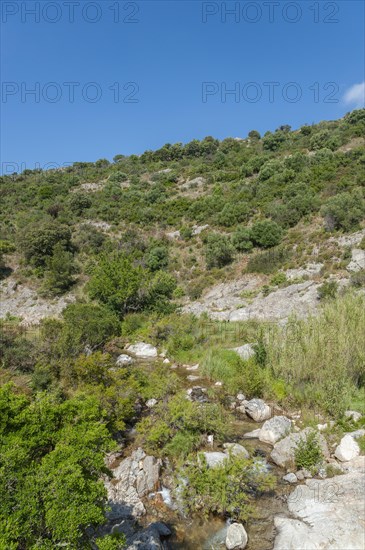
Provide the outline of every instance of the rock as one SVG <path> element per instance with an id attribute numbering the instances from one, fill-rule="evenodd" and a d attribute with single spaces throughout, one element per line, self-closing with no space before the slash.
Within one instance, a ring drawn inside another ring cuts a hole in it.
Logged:
<path id="1" fill-rule="evenodd" d="M 171 361 L 167 358 L 166 357 L 163 361 L 163 364 L 169 364 L 170 362 Z"/>
<path id="2" fill-rule="evenodd" d="M 226 443 L 222 445 L 225 450 L 225 453 L 229 456 L 241 456 L 245 458 L 249 458 L 249 452 L 242 445 L 235 443 Z"/>
<path id="3" fill-rule="evenodd" d="M 216 381 L 214 385 L 218 387 L 220 387 L 224 384 L 220 381 Z"/>
<path id="4" fill-rule="evenodd" d="M 295 450 L 300 440 L 305 439 L 312 430 L 311 428 L 306 428 L 300 432 L 292 433 L 281 440 L 274 445 L 274 449 L 271 453 L 271 458 L 275 464 L 281 467 L 290 467 L 294 464 Z M 329 457 L 329 453 L 326 441 L 322 435 L 318 433 L 318 441 L 325 459 Z"/>
<path id="5" fill-rule="evenodd" d="M 195 364 L 197 365 L 188 366 L 190 365 L 185 365 L 186 370 L 191 371 L 195 371 L 199 369 L 199 364 Z"/>
<path id="6" fill-rule="evenodd" d="M 356 472 L 323 480 L 307 480 L 305 485 L 298 486 L 289 497 L 287 503 L 291 517 L 275 517 L 274 521 L 277 533 L 273 550 L 359 550 L 364 548 L 364 525 L 365 475 Z"/>
<path id="7" fill-rule="evenodd" d="M 291 420 L 284 416 L 274 416 L 274 417 L 266 421 L 262 427 L 260 431 L 259 440 L 266 443 L 273 445 L 289 433 L 291 429 Z"/>
<path id="8" fill-rule="evenodd" d="M 146 402 L 146 406 L 149 408 L 153 408 L 157 403 L 158 401 L 156 399 L 152 398 L 150 399 Z"/>
<path id="9" fill-rule="evenodd" d="M 171 531 L 163 523 L 157 522 L 152 524 L 145 529 L 137 533 L 127 540 L 127 550 L 162 550 L 166 548 L 166 547 L 161 540 L 161 536 L 170 536 L 168 535 L 163 535 L 163 532 L 171 534 Z"/>
<path id="10" fill-rule="evenodd" d="M 243 393 L 239 393 L 236 398 L 238 401 L 242 401 L 246 400 L 246 398 L 244 394 Z"/>
<path id="11" fill-rule="evenodd" d="M 226 547 L 228 550 L 243 549 L 246 547 L 248 541 L 248 537 L 245 529 L 242 524 L 236 523 L 232 523 L 228 528 L 226 538 Z"/>
<path id="12" fill-rule="evenodd" d="M 356 411 L 348 410 L 349 411 L 345 411 L 345 417 L 350 418 L 356 422 L 362 417 L 362 415 L 361 413 Z"/>
<path id="13" fill-rule="evenodd" d="M 116 365 L 119 366 L 129 365 L 133 363 L 134 361 L 132 357 L 126 354 L 123 354 L 119 355 L 116 361 Z"/>
<path id="14" fill-rule="evenodd" d="M 263 400 L 259 399 L 253 399 L 244 403 L 247 415 L 257 422 L 262 422 L 270 418 L 271 414 L 271 409 Z"/>
<path id="15" fill-rule="evenodd" d="M 298 470 L 295 475 L 296 475 L 297 479 L 300 481 L 304 481 L 305 478 L 303 470 Z"/>
<path id="16" fill-rule="evenodd" d="M 108 503 L 111 509 L 108 515 L 109 519 L 137 518 L 145 514 L 145 509 L 141 498 L 145 496 L 157 486 L 159 482 L 160 469 L 162 464 L 161 460 L 151 456 L 147 456 L 141 448 L 139 448 L 131 454 L 131 456 L 123 460 L 118 467 L 112 470 L 113 475 L 113 479 L 105 481 L 108 497 Z"/>
<path id="17" fill-rule="evenodd" d="M 353 272 L 357 272 L 362 270 L 365 269 L 365 250 L 359 249 L 353 249 L 352 252 L 352 258 L 350 262 L 347 267 L 347 270 Z"/>
<path id="18" fill-rule="evenodd" d="M 302 278 L 302 277 L 306 277 L 310 278 L 314 276 L 319 274 L 324 264 L 322 263 L 310 263 L 304 268 L 294 269 L 290 269 L 285 272 L 286 277 L 289 281 Z"/>
<path id="19" fill-rule="evenodd" d="M 347 434 L 342 438 L 340 443 L 337 447 L 334 454 L 336 458 L 342 462 L 349 461 L 357 457 L 360 453 L 360 449 L 357 443 L 351 435 Z"/>
<path id="20" fill-rule="evenodd" d="M 199 386 L 194 386 L 194 387 L 187 389 L 186 394 L 187 392 L 187 398 L 190 400 L 202 403 L 207 402 L 208 400 L 206 393 L 206 388 Z"/>
<path id="21" fill-rule="evenodd" d="M 188 375 L 187 378 L 187 380 L 192 381 L 196 381 L 200 379 L 202 377 L 195 375 Z"/>
<path id="22" fill-rule="evenodd" d="M 297 483 L 298 479 L 296 475 L 297 474 L 292 473 L 286 474 L 288 475 L 283 476 L 283 480 L 287 482 L 292 484 L 293 483 Z"/>
<path id="23" fill-rule="evenodd" d="M 222 452 L 214 451 L 216 452 L 204 452 L 202 453 L 204 456 L 206 460 L 207 465 L 209 468 L 213 468 L 217 466 L 222 465 L 225 460 L 227 460 L 227 454 L 226 454 Z"/>
<path id="24" fill-rule="evenodd" d="M 232 408 L 233 409 L 234 409 L 242 414 L 246 414 L 246 408 L 245 406 L 241 404 L 242 405 L 237 406 L 237 408 L 234 404 Z"/>
<path id="25" fill-rule="evenodd" d="M 358 430 L 351 432 L 347 435 L 349 435 L 355 439 L 357 439 L 361 437 L 365 436 L 365 429 L 358 429 Z"/>
<path id="26" fill-rule="evenodd" d="M 138 342 L 138 343 L 131 345 L 129 345 L 126 350 L 132 353 L 137 357 L 142 358 L 154 358 L 158 355 L 156 347 L 155 347 L 150 344 L 149 344 L 142 342 Z"/>
<path id="27" fill-rule="evenodd" d="M 231 349 L 234 351 L 239 355 L 241 359 L 246 360 L 250 359 L 251 357 L 255 356 L 255 351 L 253 346 L 254 345 L 249 343 L 239 347 L 233 348 Z"/>
<path id="28" fill-rule="evenodd" d="M 261 429 L 257 429 L 249 432 L 246 432 L 243 436 L 244 438 L 249 439 L 258 439 L 260 435 Z"/>

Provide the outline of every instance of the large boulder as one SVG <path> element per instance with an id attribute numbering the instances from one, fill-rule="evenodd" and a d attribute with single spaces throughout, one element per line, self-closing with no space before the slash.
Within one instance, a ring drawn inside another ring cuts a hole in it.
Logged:
<path id="1" fill-rule="evenodd" d="M 108 502 L 111 509 L 107 516 L 111 519 L 136 518 L 145 514 L 145 508 L 141 499 L 158 486 L 161 464 L 161 460 L 151 456 L 147 456 L 141 448 L 133 452 L 131 456 L 123 460 L 116 468 L 112 470 L 113 479 L 105 481 L 108 497 Z"/>
<path id="2" fill-rule="evenodd" d="M 150 344 L 142 342 L 138 342 L 138 343 L 130 345 L 127 347 L 127 351 L 133 354 L 137 357 L 142 358 L 156 358 L 158 354 L 156 347 L 155 347 Z"/>
<path id="3" fill-rule="evenodd" d="M 349 461 L 357 457 L 360 453 L 360 449 L 358 444 L 355 440 L 353 436 L 348 434 L 342 438 L 340 443 L 337 447 L 334 454 L 336 458 L 342 462 Z"/>
<path id="4" fill-rule="evenodd" d="M 365 511 L 365 473 L 354 472 L 345 475 L 337 476 L 324 480 L 307 480 L 305 485 L 298 486 L 289 497 L 287 502 L 291 517 L 275 517 L 275 525 L 277 533 L 273 550 L 359 550 L 365 547 L 364 515 Z"/>
<path id="5" fill-rule="evenodd" d="M 274 417 L 266 421 L 260 430 L 259 439 L 262 442 L 274 445 L 276 443 L 285 436 L 291 431 L 291 420 L 284 416 L 274 416 Z"/>
<path id="6" fill-rule="evenodd" d="M 225 542 L 227 550 L 240 550 L 245 548 L 247 544 L 248 538 L 246 531 L 242 524 L 236 523 L 232 523 L 228 528 Z"/>
<path id="7" fill-rule="evenodd" d="M 284 468 L 294 466 L 295 451 L 299 442 L 306 439 L 309 433 L 313 431 L 311 428 L 306 428 L 298 433 L 292 433 L 275 444 L 272 452 L 271 453 L 271 458 L 275 464 Z M 329 457 L 329 453 L 326 441 L 321 434 L 317 433 L 318 441 L 325 459 Z"/>
<path id="8" fill-rule="evenodd" d="M 243 402 L 247 415 L 257 422 L 263 422 L 271 417 L 271 408 L 261 399 L 251 399 L 253 400 Z"/>
<path id="9" fill-rule="evenodd" d="M 161 538 L 171 536 L 171 531 L 164 523 L 156 522 L 151 524 L 145 529 L 137 533 L 127 540 L 127 550 L 162 550 L 166 548 Z"/>

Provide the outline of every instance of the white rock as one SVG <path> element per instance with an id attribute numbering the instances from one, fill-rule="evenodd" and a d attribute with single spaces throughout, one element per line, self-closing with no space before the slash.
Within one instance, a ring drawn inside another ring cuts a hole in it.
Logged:
<path id="1" fill-rule="evenodd" d="M 190 365 L 185 365 L 186 370 L 191 371 L 195 371 L 199 369 L 199 364 L 195 364 L 197 365 L 188 366 Z"/>
<path id="2" fill-rule="evenodd" d="M 228 528 L 225 542 L 227 550 L 237 550 L 244 549 L 246 546 L 248 541 L 248 537 L 246 532 L 242 524 L 236 523 L 232 523 Z"/>
<path id="3" fill-rule="evenodd" d="M 307 480 L 305 485 L 297 486 L 287 501 L 290 517 L 275 517 L 274 521 L 277 534 L 273 550 L 359 550 L 364 548 L 364 513 L 365 491 L 365 475 L 358 472 L 348 474 L 336 476 L 325 480 Z"/>
<path id="4" fill-rule="evenodd" d="M 254 345 L 249 343 L 239 347 L 233 348 L 232 348 L 243 360 L 247 360 L 254 356 L 255 355 L 255 351 L 253 346 Z"/>
<path id="5" fill-rule="evenodd" d="M 116 361 L 116 365 L 119 366 L 129 365 L 133 363 L 134 362 L 133 358 L 126 354 L 123 354 L 119 355 Z"/>
<path id="6" fill-rule="evenodd" d="M 289 483 L 297 483 L 298 479 L 296 475 L 293 473 L 289 473 L 283 477 L 283 480 Z"/>
<path id="7" fill-rule="evenodd" d="M 191 381 L 195 381 L 200 379 L 200 376 L 193 375 L 189 375 L 188 377 L 187 375 L 187 380 Z"/>
<path id="8" fill-rule="evenodd" d="M 146 406 L 149 408 L 153 408 L 157 403 L 157 399 L 152 398 L 150 399 L 146 402 Z"/>
<path id="9" fill-rule="evenodd" d="M 171 361 L 167 358 L 166 357 L 163 361 L 163 364 L 169 364 L 170 362 Z"/>
<path id="10" fill-rule="evenodd" d="M 243 436 L 244 438 L 251 439 L 258 439 L 261 431 L 260 427 L 259 429 L 254 430 L 249 432 L 246 432 Z"/>
<path id="11" fill-rule="evenodd" d="M 240 456 L 245 458 L 249 458 L 249 452 L 242 445 L 235 443 L 225 443 L 223 446 L 225 450 L 225 452 L 228 456 L 232 455 L 233 456 Z"/>
<path id="12" fill-rule="evenodd" d="M 138 343 L 128 346 L 127 351 L 131 352 L 132 353 L 137 357 L 144 358 L 154 358 L 158 355 L 156 347 L 155 347 L 150 344 L 142 342 L 138 342 Z"/>
<path id="13" fill-rule="evenodd" d="M 259 399 L 253 399 L 244 403 L 245 404 L 246 414 L 250 417 L 257 422 L 262 422 L 270 418 L 271 414 L 271 409 L 263 400 Z"/>
<path id="14" fill-rule="evenodd" d="M 342 462 L 349 461 L 355 458 L 360 454 L 360 450 L 359 446 L 352 436 L 348 434 L 342 438 L 340 443 L 337 447 L 334 454 L 336 458 Z"/>
<path id="15" fill-rule="evenodd" d="M 202 453 L 204 456 L 206 460 L 207 465 L 209 468 L 213 468 L 222 465 L 225 460 L 227 460 L 227 456 L 225 453 L 216 451 L 217 452 L 204 452 Z"/>
<path id="16" fill-rule="evenodd" d="M 359 249 L 353 249 L 352 252 L 352 259 L 348 265 L 346 270 L 353 272 L 357 272 L 363 269 L 365 269 L 365 250 Z"/>
<path id="17" fill-rule="evenodd" d="M 350 418 L 356 422 L 362 417 L 362 415 L 361 413 L 356 411 L 348 410 L 349 411 L 345 411 L 345 417 Z"/>
<path id="18" fill-rule="evenodd" d="M 290 432 L 291 428 L 291 420 L 284 416 L 274 416 L 274 417 L 266 421 L 262 427 L 260 431 L 259 440 L 266 443 L 274 445 L 276 443 Z"/>
<path id="19" fill-rule="evenodd" d="M 213 385 L 220 387 L 224 384 L 220 381 L 218 381 Z"/>
<path id="20" fill-rule="evenodd" d="M 236 397 L 237 400 L 240 401 L 244 401 L 246 398 L 244 394 L 243 393 L 239 393 Z"/>
<path id="21" fill-rule="evenodd" d="M 233 409 L 234 409 L 242 414 L 246 414 L 246 409 L 244 405 L 240 405 L 236 407 L 235 403 L 233 403 L 230 408 Z"/>
<path id="22" fill-rule="evenodd" d="M 299 432 L 292 433 L 275 444 L 272 452 L 271 453 L 271 458 L 275 464 L 281 467 L 291 467 L 294 461 L 295 453 L 299 441 L 304 440 L 314 430 L 310 428 L 306 428 Z M 318 441 L 325 459 L 329 457 L 329 453 L 326 441 L 322 435 L 318 433 Z"/>

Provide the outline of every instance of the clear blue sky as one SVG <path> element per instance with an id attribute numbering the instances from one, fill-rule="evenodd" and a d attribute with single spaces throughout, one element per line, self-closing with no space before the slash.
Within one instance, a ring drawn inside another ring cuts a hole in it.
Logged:
<path id="1" fill-rule="evenodd" d="M 359 99 L 346 104 L 343 97 L 351 87 L 364 81 L 364 4 L 361 0 L 329 2 L 323 1 L 275 2 L 271 8 L 264 2 L 246 2 L 154 1 L 121 2 L 105 0 L 101 2 L 77 1 L 72 7 L 63 1 L 9 2 L 2 0 L 2 138 L 1 155 L 3 163 L 13 162 L 28 168 L 52 162 L 60 164 L 76 161 L 93 161 L 105 157 L 111 160 L 115 154 L 131 154 L 157 148 L 168 142 L 184 142 L 209 135 L 219 138 L 245 136 L 252 128 L 263 132 L 286 123 L 294 127 L 326 119 L 334 119 L 359 106 Z M 228 95 L 223 103 L 224 86 L 228 89 L 236 88 L 240 96 Z M 270 102 L 268 82 L 276 82 L 274 97 Z M 239 11 L 234 15 L 224 14 L 224 3 L 229 10 L 238 5 Z M 79 83 L 74 89 L 74 103 L 70 102 L 70 86 L 67 82 Z M 295 103 L 282 99 L 285 94 L 291 99 L 300 92 L 301 98 Z M 38 87 L 39 97 L 25 94 L 26 90 Z M 202 97 L 203 82 L 216 83 L 204 88 L 212 93 Z M 135 83 L 123 91 L 123 85 L 135 82 L 140 90 L 133 95 Z M 97 91 L 103 95 L 97 102 L 90 102 Z M 115 96 L 117 88 L 113 83 L 118 83 L 120 93 L 119 102 Z M 35 16 L 23 10 L 40 9 Z M 359 96 L 359 88 L 355 88 L 352 95 Z M 248 101 L 261 93 L 256 102 Z M 59 101 L 50 102 L 58 93 Z M 125 102 L 130 97 L 138 102 Z"/>

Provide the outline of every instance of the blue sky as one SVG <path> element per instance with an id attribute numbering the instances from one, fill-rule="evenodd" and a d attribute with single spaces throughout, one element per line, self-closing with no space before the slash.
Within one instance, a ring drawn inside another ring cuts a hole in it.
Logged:
<path id="1" fill-rule="evenodd" d="M 252 128 L 263 132 L 287 123 L 294 127 L 326 119 L 335 119 L 352 109 L 360 106 L 364 79 L 364 3 L 360 1 L 315 2 L 310 0 L 294 2 L 252 2 L 148 1 L 122 2 L 105 0 L 101 2 L 76 1 L 71 5 L 63 1 L 19 2 L 2 0 L 2 113 L 1 156 L 3 171 L 9 171 L 10 162 L 21 169 L 50 164 L 62 165 L 77 161 L 94 161 L 100 158 L 112 159 L 115 154 L 131 154 L 157 148 L 168 142 L 184 142 L 209 135 L 219 138 L 245 136 Z M 224 13 L 235 8 L 235 14 Z M 26 93 L 33 88 L 35 94 Z"/>

